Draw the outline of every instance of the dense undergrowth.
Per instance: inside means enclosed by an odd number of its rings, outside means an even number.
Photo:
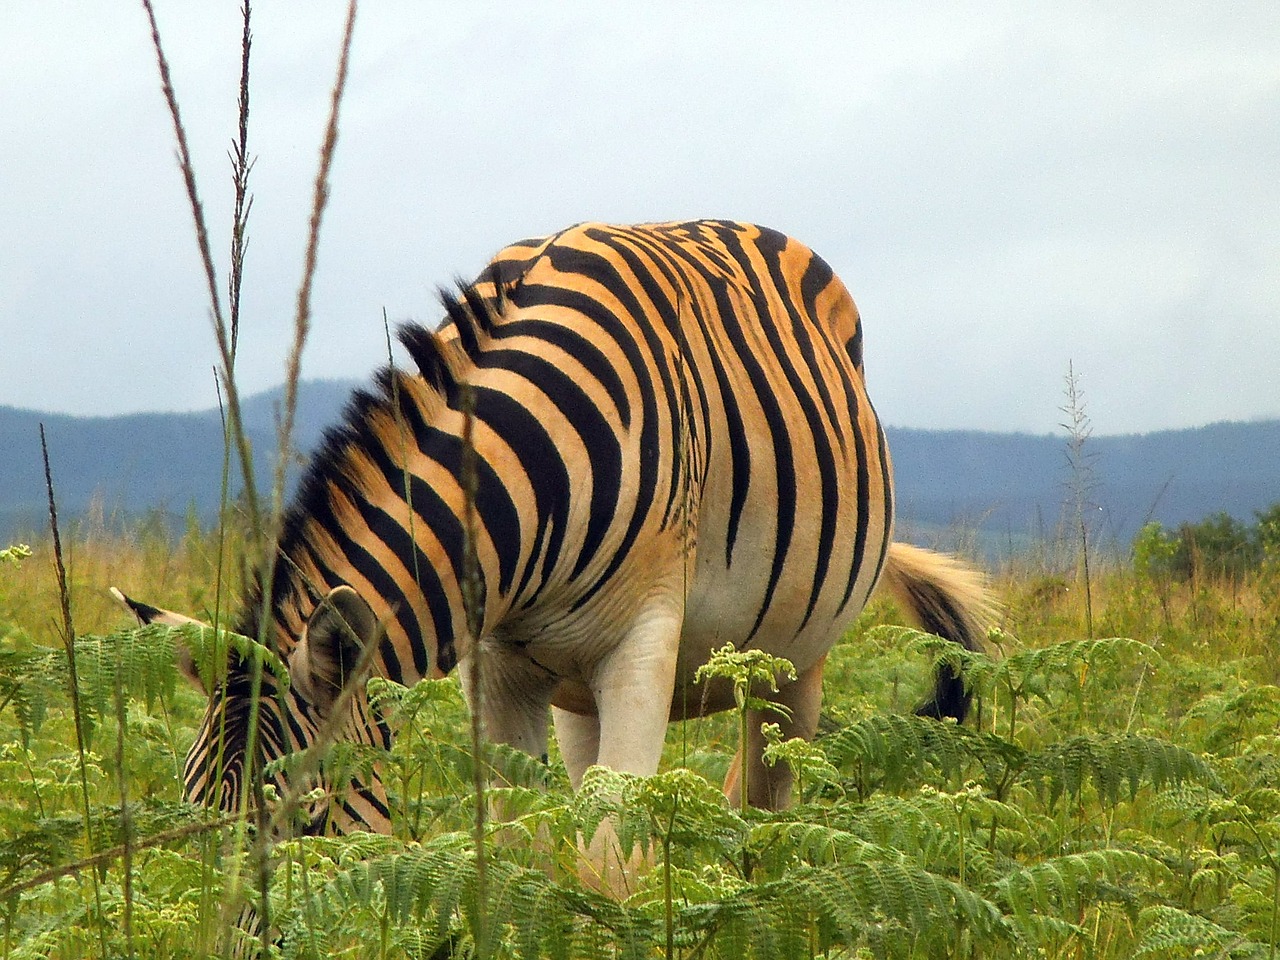
[[[1280,679],[1274,651],[1280,641],[1280,557],[1269,556],[1248,578],[1227,583],[1158,579],[1113,565],[1092,584],[1095,633],[1088,639],[1074,583],[1039,563],[999,578],[1008,609],[988,657],[962,657],[979,702],[974,720],[962,727],[911,717],[935,658],[961,656],[942,641],[892,626],[897,611],[875,602],[828,661],[824,733],[816,745],[777,744],[778,759],[797,768],[802,802],[780,815],[733,810],[718,788],[737,741],[733,715],[672,726],[661,775],[638,781],[598,771],[575,796],[559,767],[500,750],[485,758],[500,774],[492,791],[506,821],[489,825],[483,886],[477,883],[469,722],[453,679],[405,689],[375,679],[371,693],[399,730],[395,749],[384,758],[331,750],[330,765],[382,762],[395,806],[395,835],[289,840],[271,851],[268,913],[283,957],[444,957],[485,953],[500,957],[1272,957],[1280,944]],[[174,675],[173,636],[163,629],[130,632],[104,590],[117,582],[149,601],[198,614],[211,607],[217,557],[236,555],[194,525],[181,538],[147,526],[108,533],[97,523],[71,538],[66,548],[79,696],[74,702],[49,548],[0,564],[0,957],[193,957],[232,947],[246,894],[246,828],[180,802],[179,773],[204,701]],[[654,853],[624,899],[602,896],[585,873],[578,840],[605,817]]]

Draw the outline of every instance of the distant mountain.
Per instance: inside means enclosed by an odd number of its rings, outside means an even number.
[[[1097,543],[1127,545],[1144,522],[1156,519],[1169,528],[1221,511],[1250,522],[1254,513],[1280,500],[1280,419],[1254,422],[1217,423],[1198,428],[1133,435],[1090,437],[1084,447],[1094,483],[1087,492],[1091,530]],[[929,530],[963,528],[983,533],[988,550],[1054,536],[1064,516],[1064,504],[1072,499],[1064,436],[889,429],[889,438],[897,481],[899,513],[907,525]]]
[[[61,517],[69,520],[99,506],[108,519],[160,513],[180,520],[192,506],[206,520],[215,514],[221,489],[222,433],[219,411],[76,418],[0,406],[0,546],[20,536],[38,537],[48,525],[37,424],[45,423]],[[958,529],[990,553],[999,554],[1058,533],[1070,491],[1063,436],[888,428],[895,471],[902,534],[924,542],[953,538]],[[1089,494],[1091,528],[1097,542],[1126,546],[1142,523],[1152,518],[1172,527],[1222,510],[1244,520],[1280,499],[1280,419],[1246,423],[1219,423],[1199,428],[1138,435],[1091,437],[1086,444],[1095,483]],[[337,421],[354,384],[342,380],[301,383],[294,438],[299,451],[313,450],[325,428]],[[243,400],[243,413],[263,484],[269,483],[282,390],[278,388]]]
[[[182,519],[192,505],[204,519],[215,515],[220,498],[223,451],[221,415],[218,410],[184,413],[135,414],[109,417],[73,417],[0,406],[0,528],[0,541],[41,534],[49,527],[38,425],[44,423],[60,517],[69,520],[85,513],[93,503],[107,516],[123,518],[158,512]],[[341,381],[311,381],[300,384],[293,445],[304,452],[315,448],[326,426],[337,421],[354,384]],[[242,399],[242,415],[255,457],[258,477],[262,485],[270,484],[283,389],[278,388]]]

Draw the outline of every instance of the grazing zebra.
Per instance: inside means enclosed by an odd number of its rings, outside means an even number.
[[[387,369],[374,392],[359,392],[312,461],[286,520],[270,596],[251,595],[236,631],[257,637],[265,609],[268,639],[287,661],[290,681],[282,701],[271,673],[264,674],[257,756],[246,758],[249,671],[234,655],[185,764],[185,793],[193,801],[234,809],[246,769],[307,746],[336,708],[344,737],[386,745],[388,736],[361,696],[337,697],[365,645],[374,644],[372,670],[406,684],[483,661],[482,724],[486,737],[537,755],[546,753],[549,710],[573,786],[593,763],[644,776],[656,772],[668,721],[733,707],[726,681],[695,682],[695,670],[726,643],[787,657],[799,674],[770,697],[789,708],[782,734],[811,738],[817,726],[824,659],[881,579],[924,627],[974,650],[989,606],[978,575],[947,557],[893,542],[891,463],[882,430],[864,387],[860,315],[828,264],[798,242],[771,229],[723,220],[633,226],[585,224],[505,248],[460,295],[444,294],[447,320],[438,333],[407,325],[398,334],[420,374]],[[311,810],[309,830],[390,829],[383,787],[374,778]],[[790,771],[761,764],[760,715],[739,755],[749,766],[750,803],[774,809],[789,802]],[[961,681],[945,673],[922,713],[963,719],[968,703]],[[478,630],[470,630],[463,586],[469,556],[474,556]],[[142,620],[165,619],[165,612],[127,600]]]

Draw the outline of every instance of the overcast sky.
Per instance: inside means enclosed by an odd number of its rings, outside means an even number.
[[[589,219],[632,222],[709,216],[753,220],[791,233],[821,253],[844,279],[863,313],[869,390],[883,418],[892,425],[1057,432],[1068,363],[1075,363],[1096,433],[1130,432],[1280,415],[1280,2],[953,3],[439,3],[366,0],[360,10],[315,290],[313,333],[304,355],[304,376],[364,378],[387,356],[382,319],[437,321],[436,286],[475,273],[505,243]],[[123,0],[0,0],[0,404],[85,415],[213,407],[215,352],[198,258],[143,9]],[[256,156],[241,348],[241,389],[255,392],[282,380],[312,186],[346,4],[261,0],[255,7],[250,151]],[[230,215],[229,146],[235,130],[240,20],[233,0],[155,0],[224,282]]]

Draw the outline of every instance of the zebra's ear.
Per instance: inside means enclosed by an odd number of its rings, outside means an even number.
[[[317,606],[309,619],[302,639],[289,658],[289,670],[291,681],[298,693],[318,710],[322,716],[327,716],[345,685],[353,679],[365,647],[376,641],[379,625],[370,607],[351,586],[342,585],[333,589]]]
[[[191,623],[204,624],[196,619],[171,611],[155,607],[129,597],[115,587],[111,587],[110,592],[116,600],[135,616],[140,626],[159,624],[169,626],[180,626]],[[185,644],[180,642],[175,650],[177,668],[186,679],[200,691],[208,694],[195,663],[191,650]]]

